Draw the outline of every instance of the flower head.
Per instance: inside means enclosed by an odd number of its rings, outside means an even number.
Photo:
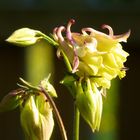
[[[110,81],[114,78],[118,76],[122,79],[125,75],[124,62],[125,62],[127,57],[129,54],[122,49],[122,44],[121,46],[120,42],[126,42],[130,34],[130,31],[124,34],[120,35],[114,35],[113,31],[111,27],[107,25],[103,25],[103,28],[107,28],[109,31],[109,35],[106,34],[91,28],[82,28],[81,33],[77,33],[71,32],[71,26],[76,21],[72,20],[71,19],[68,23],[67,27],[61,26],[57,28],[55,28],[54,33],[54,39],[58,42],[60,47],[59,47],[58,51],[59,53],[62,49],[67,56],[73,68],[73,73],[75,73],[80,76],[88,76],[99,77],[93,79],[97,86],[101,86],[107,88],[111,87],[110,86]],[[62,32],[66,31],[66,36],[62,36]]]

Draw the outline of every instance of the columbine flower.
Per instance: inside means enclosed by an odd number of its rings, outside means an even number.
[[[40,31],[31,29],[29,28],[22,28],[17,30],[5,41],[7,41],[13,44],[20,46],[29,46],[34,44],[39,40],[42,38],[42,33]]]
[[[109,31],[109,35],[106,34],[98,31],[91,28],[84,28],[82,29],[82,33],[74,33],[70,31],[71,26],[74,22],[74,20],[70,20],[66,28],[64,26],[60,26],[60,27],[54,29],[54,39],[59,43],[59,47],[57,53],[59,56],[62,49],[67,56],[73,68],[73,74],[75,71],[77,75],[82,76],[94,76],[93,80],[96,84],[97,86],[101,86],[105,88],[109,88],[110,86],[110,81],[117,76],[121,77],[122,79],[125,75],[125,70],[124,63],[126,59],[129,54],[123,50],[121,45],[120,42],[126,42],[126,41],[130,34],[130,31],[124,34],[115,36],[111,27],[107,25],[103,25],[103,28],[107,28]],[[67,36],[63,37],[62,32],[66,30],[66,35]]]

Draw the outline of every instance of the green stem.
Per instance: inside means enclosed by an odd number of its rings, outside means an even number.
[[[75,103],[74,105],[74,116],[73,129],[73,140],[79,140],[79,132],[80,118],[80,113]]]
[[[58,45],[59,44],[50,37],[41,32],[38,32],[44,39],[50,43],[50,45],[53,45],[57,47]]]

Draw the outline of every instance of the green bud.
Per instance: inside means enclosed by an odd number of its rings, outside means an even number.
[[[26,140],[49,140],[51,136],[53,130],[54,124],[53,116],[51,107],[50,106],[48,102],[46,102],[46,99],[44,95],[40,93],[41,94],[37,96],[33,95],[29,96],[26,100],[21,106],[21,115],[20,113],[21,124],[24,131]]]
[[[81,114],[84,119],[88,124],[91,128],[94,133],[95,130],[99,130],[101,120],[102,108],[102,98],[100,92],[96,87],[96,86],[92,84],[92,86],[89,79],[87,79],[85,80],[77,83],[77,92],[76,101],[77,107],[78,107]]]
[[[39,40],[42,38],[41,32],[37,30],[35,30],[28,28],[22,28],[17,30],[5,41],[7,41],[11,43],[19,46],[24,46],[22,47],[26,46],[29,46],[34,44]]]
[[[41,81],[41,85],[46,91],[48,93],[53,97],[57,97],[57,94],[53,86],[50,84],[49,79],[51,75],[49,73],[49,76],[43,80]]]

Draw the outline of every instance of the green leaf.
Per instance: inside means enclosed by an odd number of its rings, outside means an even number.
[[[22,99],[24,92],[22,89],[19,89],[12,91],[3,98],[0,103],[0,112],[9,111],[14,109],[17,108],[22,101]]]

